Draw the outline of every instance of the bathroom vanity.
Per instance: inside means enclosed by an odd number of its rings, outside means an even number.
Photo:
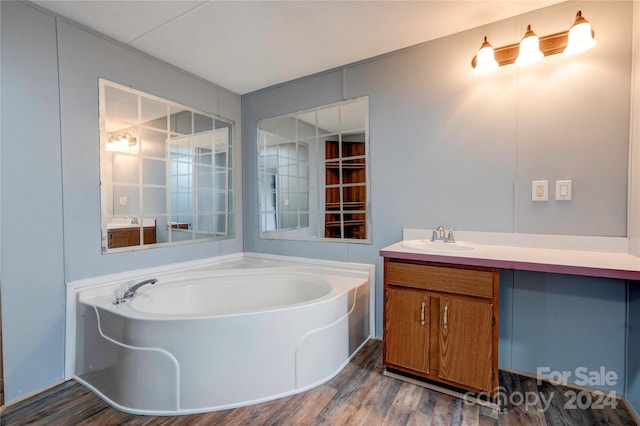
[[[499,273],[498,269],[384,257],[384,290],[383,361],[386,368],[418,376],[429,380],[475,392],[490,392],[498,387],[498,337]]]
[[[108,229],[108,249],[115,248],[134,246],[140,245],[140,225],[132,225],[127,227],[116,227]],[[156,244],[156,227],[155,220],[153,226],[147,225],[143,226],[143,238],[144,244]]]
[[[640,281],[640,259],[630,254],[627,238],[456,231],[455,243],[437,243],[430,241],[431,231],[404,229],[403,240],[380,250],[380,255],[384,257],[383,360],[388,375],[412,381],[418,381],[426,386],[461,396],[468,391],[491,396],[499,388],[498,374],[499,311],[500,273],[505,270],[528,271],[614,279],[632,282]]]

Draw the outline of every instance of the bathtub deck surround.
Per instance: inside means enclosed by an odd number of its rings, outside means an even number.
[[[117,409],[134,414],[159,415],[179,415],[227,409],[261,402],[304,391],[325,382],[337,374],[373,334],[373,301],[374,265],[369,265],[254,254],[239,254],[204,262],[176,265],[162,271],[137,271],[125,276],[97,279],[93,282],[76,283],[69,287],[69,300],[74,300],[73,329],[67,340],[70,375]],[[159,280],[152,286],[143,286],[123,304],[115,304],[115,294],[151,277]]]

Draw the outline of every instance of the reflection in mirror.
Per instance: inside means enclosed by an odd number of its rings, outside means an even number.
[[[233,237],[232,145],[233,125],[231,121],[99,78],[102,253],[121,251],[123,247],[129,250],[133,247],[144,248],[160,244],[165,245]]]
[[[333,240],[337,239],[370,243],[370,218],[368,156],[368,96],[273,118],[264,119],[258,122],[258,154],[259,176],[258,181],[261,237],[274,239]]]

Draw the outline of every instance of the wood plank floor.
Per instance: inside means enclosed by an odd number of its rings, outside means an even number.
[[[534,379],[500,371],[500,384],[506,388],[505,395],[529,395],[530,404],[523,404],[519,398],[507,397],[506,412],[501,413],[484,407],[466,404],[462,400],[382,375],[381,341],[370,341],[338,375],[326,383],[306,392],[272,401],[236,409],[195,415],[168,417],[138,416],[124,413],[112,408],[78,383],[69,381],[29,399],[8,407],[0,416],[0,425],[190,425],[421,425],[629,425],[636,424],[620,401],[616,409],[564,409],[568,401],[564,394],[570,390],[545,383],[538,385]],[[536,405],[532,395],[544,395],[545,399]],[[545,401],[550,401],[546,410],[542,409]]]

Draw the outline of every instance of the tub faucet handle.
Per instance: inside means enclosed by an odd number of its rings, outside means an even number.
[[[118,305],[126,303],[126,299],[124,297],[124,291],[121,289],[117,289],[113,291],[114,297],[115,295],[115,300],[113,303],[114,305]]]

